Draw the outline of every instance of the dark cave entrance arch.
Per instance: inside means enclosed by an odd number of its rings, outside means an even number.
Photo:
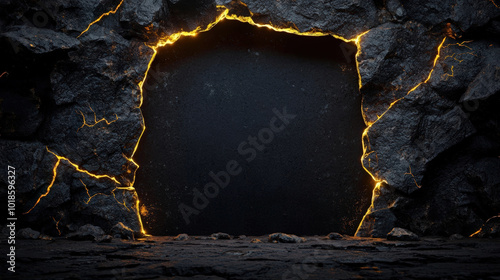
[[[360,112],[361,98],[358,87],[358,76],[353,52],[348,58],[344,54],[345,42],[331,37],[308,37],[277,32],[233,21],[223,21],[208,32],[184,38],[159,50],[144,86],[144,103],[142,107],[146,128],[135,158],[140,167],[137,172],[136,189],[147,211],[142,211],[145,230],[154,235],[172,235],[183,233],[204,235],[220,231],[232,234],[259,235],[279,231],[305,235],[320,234],[336,231],[353,234],[370,202],[372,179],[363,169],[359,161],[362,154],[361,136],[365,127]],[[229,185],[215,192],[214,185],[217,181],[213,175],[227,170],[230,161],[239,174],[230,177]],[[283,110],[297,116],[289,120],[282,120]],[[207,185],[212,183],[210,192],[200,197]],[[271,121],[277,126],[283,125],[282,130],[272,129]]]

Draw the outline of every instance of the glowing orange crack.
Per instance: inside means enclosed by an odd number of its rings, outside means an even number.
[[[115,191],[118,190],[129,190],[127,191],[133,190],[131,191],[136,190],[132,187],[127,187],[123,188],[121,187],[117,187],[111,191],[111,196],[112,194],[117,203],[123,206],[129,211],[130,211],[130,208],[126,205],[125,201],[121,202],[116,198]],[[95,197],[99,195],[102,195],[109,196],[109,195],[102,193],[96,193],[92,195],[91,195],[89,190],[86,184],[80,179],[80,181],[83,185],[85,189],[88,196],[88,197],[87,201],[83,201],[87,204],[89,204],[91,200]]]
[[[117,5],[115,9],[102,14],[102,15],[97,18],[97,19],[90,23],[86,29],[79,34],[76,38],[79,38],[80,37],[90,29],[92,25],[93,25],[101,20],[102,18],[111,14],[115,14],[123,3],[124,1],[125,0],[121,0],[121,2]]]
[[[95,193],[94,195],[90,195],[89,189],[88,189],[86,184],[80,179],[79,179],[80,181],[83,185],[89,198],[88,199],[87,201],[83,201],[87,204],[91,203],[90,202],[95,196],[100,195],[106,195],[102,193]]]
[[[85,115],[80,111],[78,111],[81,115],[83,119],[83,123],[81,127],[79,128],[78,128],[77,132],[81,129],[86,126],[89,127],[93,127],[98,124],[105,121],[106,125],[110,125],[110,124],[115,122],[119,119],[117,115],[115,113],[115,120],[109,121],[105,118],[101,118],[100,120],[97,120],[97,116],[95,112],[89,104],[89,106],[90,110],[93,112],[94,118],[94,123],[92,124],[87,123]]]
[[[472,51],[470,52],[458,53],[454,53],[443,58],[443,61],[445,61],[449,58],[454,60],[461,64],[465,59],[459,59],[458,57],[462,58],[463,55],[470,55],[474,56],[478,56],[474,53],[472,48],[465,44],[470,43],[474,41],[464,41],[460,43],[449,44],[442,47],[444,48],[448,48],[450,46],[456,45],[454,46],[464,47]],[[450,77],[454,77],[454,66],[452,65],[450,70],[452,74],[448,73],[443,74],[442,79],[443,77],[446,82]]]
[[[413,173],[412,174],[411,166],[409,166],[409,172],[405,173],[405,175],[409,175],[412,176],[413,179],[415,183],[418,188],[422,188],[421,187],[417,182],[415,177]]]
[[[451,70],[450,68],[451,74],[447,73],[444,74],[443,77],[447,77],[445,79],[446,82],[450,77],[454,77],[454,67],[452,64]]]
[[[3,72],[0,76],[1,79],[4,75],[8,75],[9,73],[5,71],[6,72]]]
[[[56,220],[53,216],[52,218],[55,223],[56,229],[58,232],[59,237],[61,234],[61,232],[59,228],[59,224],[63,217],[63,216],[62,214],[59,220]]]
[[[76,164],[72,162],[68,159],[64,157],[60,156],[55,153],[51,151],[46,146],[46,150],[57,158],[56,164],[54,165],[53,170],[53,177],[51,182],[47,188],[46,192],[39,197],[33,207],[23,214],[27,214],[31,212],[38,204],[42,198],[47,196],[50,192],[53,186],[57,176],[57,169],[60,164],[63,160],[67,162],[70,165],[77,171],[81,173],[83,173],[91,177],[93,177],[97,179],[101,179],[105,178],[111,180],[117,184],[120,184],[118,180],[114,177],[113,177],[106,175],[99,175],[93,174],[89,172],[86,170],[82,169]]]

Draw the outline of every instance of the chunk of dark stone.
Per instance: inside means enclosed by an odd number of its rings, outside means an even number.
[[[57,50],[74,48],[80,43],[78,40],[63,33],[53,31],[49,29],[45,29],[27,26],[18,26],[8,32],[4,33],[1,37],[5,37],[14,44],[23,46],[25,48],[29,51],[37,54],[48,53]]]
[[[278,233],[274,233],[269,235],[269,242],[288,243],[302,243],[306,241],[306,239],[292,234]]]
[[[179,241],[185,241],[189,239],[189,238],[188,234],[181,234],[177,235],[175,238],[174,236],[174,240]]]
[[[500,237],[500,215],[488,219],[478,232],[474,233],[471,237],[486,238],[496,238]]]
[[[418,241],[419,239],[418,235],[408,230],[401,228],[395,227],[397,228],[393,228],[391,232],[387,235],[387,239],[389,240],[406,241]]]
[[[343,235],[335,232],[332,232],[327,235],[328,239],[333,240],[339,240],[343,239]]]
[[[214,238],[218,240],[227,240],[231,239],[231,236],[229,234],[220,232],[219,233],[215,233],[211,234],[210,238],[211,237]]]
[[[40,232],[33,230],[30,228],[24,228],[20,230],[19,230],[17,234],[17,237],[23,239],[38,239],[40,236]]]
[[[450,240],[461,240],[465,238],[463,235],[459,234],[454,234],[450,236],[449,239]]]
[[[135,239],[134,236],[134,231],[128,227],[123,224],[123,223],[120,222],[111,228],[111,232],[114,237],[117,238],[133,240]]]
[[[101,236],[95,239],[96,242],[99,243],[110,243],[112,240],[114,238],[110,235],[104,235],[102,236]]]
[[[105,234],[105,233],[100,227],[89,224],[85,224],[87,225],[82,226],[75,232],[71,233],[66,236],[66,238],[73,240],[89,240],[94,241],[101,240]]]

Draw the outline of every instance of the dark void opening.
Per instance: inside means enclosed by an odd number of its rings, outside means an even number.
[[[153,235],[172,235],[183,233],[203,235],[221,231],[231,234],[259,235],[279,231],[305,235],[320,234],[336,231],[353,234],[369,204],[371,196],[371,178],[363,169],[360,163],[362,152],[361,136],[364,128],[360,107],[361,99],[358,87],[358,78],[353,52],[345,52],[346,44],[331,37],[307,37],[277,32],[236,22],[224,21],[208,32],[183,39],[160,50],[145,84],[143,111],[147,128],[136,155],[139,168],[136,179],[136,188],[147,211],[142,211],[146,230]]]

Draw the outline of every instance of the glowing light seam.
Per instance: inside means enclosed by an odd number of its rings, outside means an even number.
[[[63,217],[62,215],[61,218],[58,220],[56,220],[53,216],[52,218],[55,223],[56,229],[58,232],[59,237],[61,234],[61,232],[59,228],[59,224]]]
[[[94,195],[90,195],[89,189],[88,189],[86,184],[80,179],[79,179],[80,181],[83,185],[89,198],[88,199],[87,201],[83,201],[87,204],[89,204],[92,199],[96,196],[101,195],[106,195],[102,193],[95,193]]]
[[[8,75],[9,73],[5,71],[6,72],[3,72],[0,76],[1,79],[4,75]]]
[[[107,126],[115,122],[119,119],[116,113],[115,116],[115,120],[109,121],[105,118],[101,118],[100,120],[97,120],[97,117],[95,112],[89,104],[89,106],[90,110],[93,112],[94,116],[94,124],[90,124],[86,122],[86,118],[82,111],[78,111],[79,115],[80,113],[83,119],[83,123],[81,127],[79,128],[78,128],[77,132],[81,129],[86,126],[91,128],[98,124],[102,122],[105,122]]]
[[[409,172],[405,173],[405,175],[409,175],[412,176],[413,179],[415,183],[418,188],[422,188],[421,187],[417,182],[415,177],[413,173],[412,174],[411,166],[409,166]]]
[[[446,40],[446,36],[440,44],[437,49],[437,54],[433,61],[433,65],[426,79],[415,86],[404,96],[392,102],[386,110],[379,116],[378,116],[376,120],[368,124],[362,135],[363,155],[361,158],[361,162],[363,167],[368,174],[370,174],[375,182],[387,182],[376,177],[366,168],[364,164],[364,159],[370,154],[367,153],[369,146],[369,140],[368,133],[371,127],[378,121],[397,103],[402,100],[412,92],[419,88],[422,85],[426,83],[430,80],[435,69],[435,67],[440,57],[441,51],[444,44]],[[365,138],[368,142],[368,146],[365,142]],[[358,70],[359,72],[359,67]]]
[[[76,38],[78,38],[80,37],[90,29],[92,25],[93,25],[98,22],[103,18],[106,16],[113,14],[115,14],[123,3],[124,1],[125,0],[121,0],[121,1],[114,10],[109,11],[105,13],[104,13],[95,20],[89,24],[87,28],[79,34]]]
[[[105,178],[111,180],[117,184],[120,184],[118,180],[114,177],[113,177],[106,175],[99,175],[93,174],[89,172],[86,170],[82,169],[76,164],[72,162],[68,159],[64,157],[60,156],[55,153],[51,151],[46,146],[46,150],[57,158],[56,164],[54,165],[53,170],[53,177],[51,182],[47,188],[46,192],[40,196],[36,202],[33,207],[23,214],[27,214],[31,212],[38,204],[42,198],[47,196],[50,192],[50,191],[53,186],[57,176],[57,169],[60,164],[63,160],[67,162],[70,165],[77,171],[81,173],[83,173],[89,176],[94,178],[99,179]]]

